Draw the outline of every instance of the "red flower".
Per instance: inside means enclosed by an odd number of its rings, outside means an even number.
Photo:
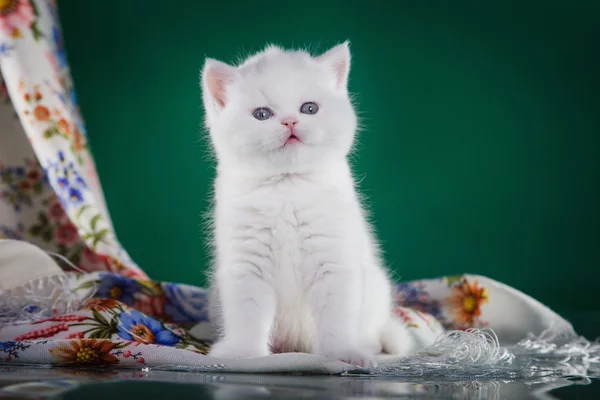
[[[29,181],[25,180],[24,180],[20,182],[19,187],[21,190],[26,191],[30,190],[32,187],[31,183]]]
[[[32,339],[46,338],[51,337],[62,331],[68,331],[69,328],[67,324],[61,323],[62,324],[53,325],[43,329],[39,330],[35,330],[18,336],[14,338],[15,341],[34,340]]]
[[[164,307],[166,300],[166,296],[146,296],[137,299],[134,304],[133,308],[147,315],[159,318],[162,318],[164,315]]]
[[[82,252],[82,255],[84,259],[88,262],[92,264],[100,263],[100,259],[96,253],[88,247],[85,247]]]
[[[73,133],[73,146],[75,151],[78,152],[84,149],[85,145],[84,138],[77,127],[75,127]]]
[[[33,112],[34,115],[38,121],[46,121],[50,119],[50,112],[48,108],[44,106],[40,105],[39,105],[37,106],[36,106]]]
[[[123,355],[125,358],[129,358],[132,354],[131,351],[128,350],[124,352]]]
[[[61,225],[56,229],[55,233],[55,237],[58,243],[65,245],[70,245],[74,243],[78,240],[78,233],[76,227],[72,223],[68,222],[62,225]]]
[[[64,209],[60,203],[56,202],[56,203],[51,204],[48,210],[48,215],[50,219],[57,220],[61,220],[65,215]]]
[[[76,332],[69,334],[66,339],[83,339],[85,336],[84,332]]]
[[[127,270],[122,271],[119,273],[125,277],[135,279],[148,279],[148,276],[142,272],[135,270],[131,269],[127,269]]]
[[[57,124],[58,129],[65,135],[69,135],[70,134],[70,130],[69,123],[63,118],[58,121]]]
[[[41,177],[41,176],[40,172],[36,169],[30,169],[27,174],[27,178],[34,183],[39,181]]]
[[[49,318],[35,322],[32,323],[34,324],[40,324],[46,322],[81,322],[88,319],[88,317],[86,316],[69,314],[71,315],[62,315]]]
[[[35,13],[32,6],[28,0],[6,0],[0,2],[0,28],[7,34],[12,36],[13,38],[22,37],[19,28],[28,27],[35,21]]]

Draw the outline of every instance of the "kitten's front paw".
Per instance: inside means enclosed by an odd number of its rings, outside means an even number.
[[[328,359],[337,360],[353,365],[366,368],[373,368],[377,366],[375,356],[353,348],[343,348],[331,347],[318,353]]]
[[[252,358],[256,357],[267,356],[269,353],[267,348],[262,348],[245,343],[239,343],[227,341],[221,341],[214,344],[209,351],[208,356],[217,358],[230,359]]]

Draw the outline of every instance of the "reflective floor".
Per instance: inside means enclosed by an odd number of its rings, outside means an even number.
[[[244,374],[211,374],[153,371],[126,371],[70,369],[66,368],[40,369],[21,367],[1,367],[0,372],[0,398],[25,399],[161,399],[306,399],[348,399],[352,398],[375,399],[485,399],[493,400],[506,399],[600,399],[600,382],[594,379],[564,378],[531,382],[499,382],[495,381],[463,382],[400,382],[389,379],[362,377],[328,376],[258,375]]]

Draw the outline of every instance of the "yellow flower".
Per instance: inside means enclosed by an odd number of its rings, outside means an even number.
[[[471,327],[476,319],[481,315],[481,305],[488,303],[489,299],[487,290],[484,288],[479,286],[476,280],[471,283],[465,278],[461,283],[453,287],[452,290],[453,294],[446,299],[456,317],[456,321],[468,327]]]
[[[91,365],[114,364],[119,363],[118,357],[110,353],[117,344],[108,340],[100,339],[82,339],[80,340],[71,340],[68,344],[60,345],[49,350],[51,355],[59,359],[62,363],[69,364]]]

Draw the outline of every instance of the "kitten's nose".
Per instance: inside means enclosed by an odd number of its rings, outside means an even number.
[[[293,118],[287,118],[281,121],[282,126],[283,125],[286,125],[290,130],[293,129],[294,125],[298,122],[297,119]]]

